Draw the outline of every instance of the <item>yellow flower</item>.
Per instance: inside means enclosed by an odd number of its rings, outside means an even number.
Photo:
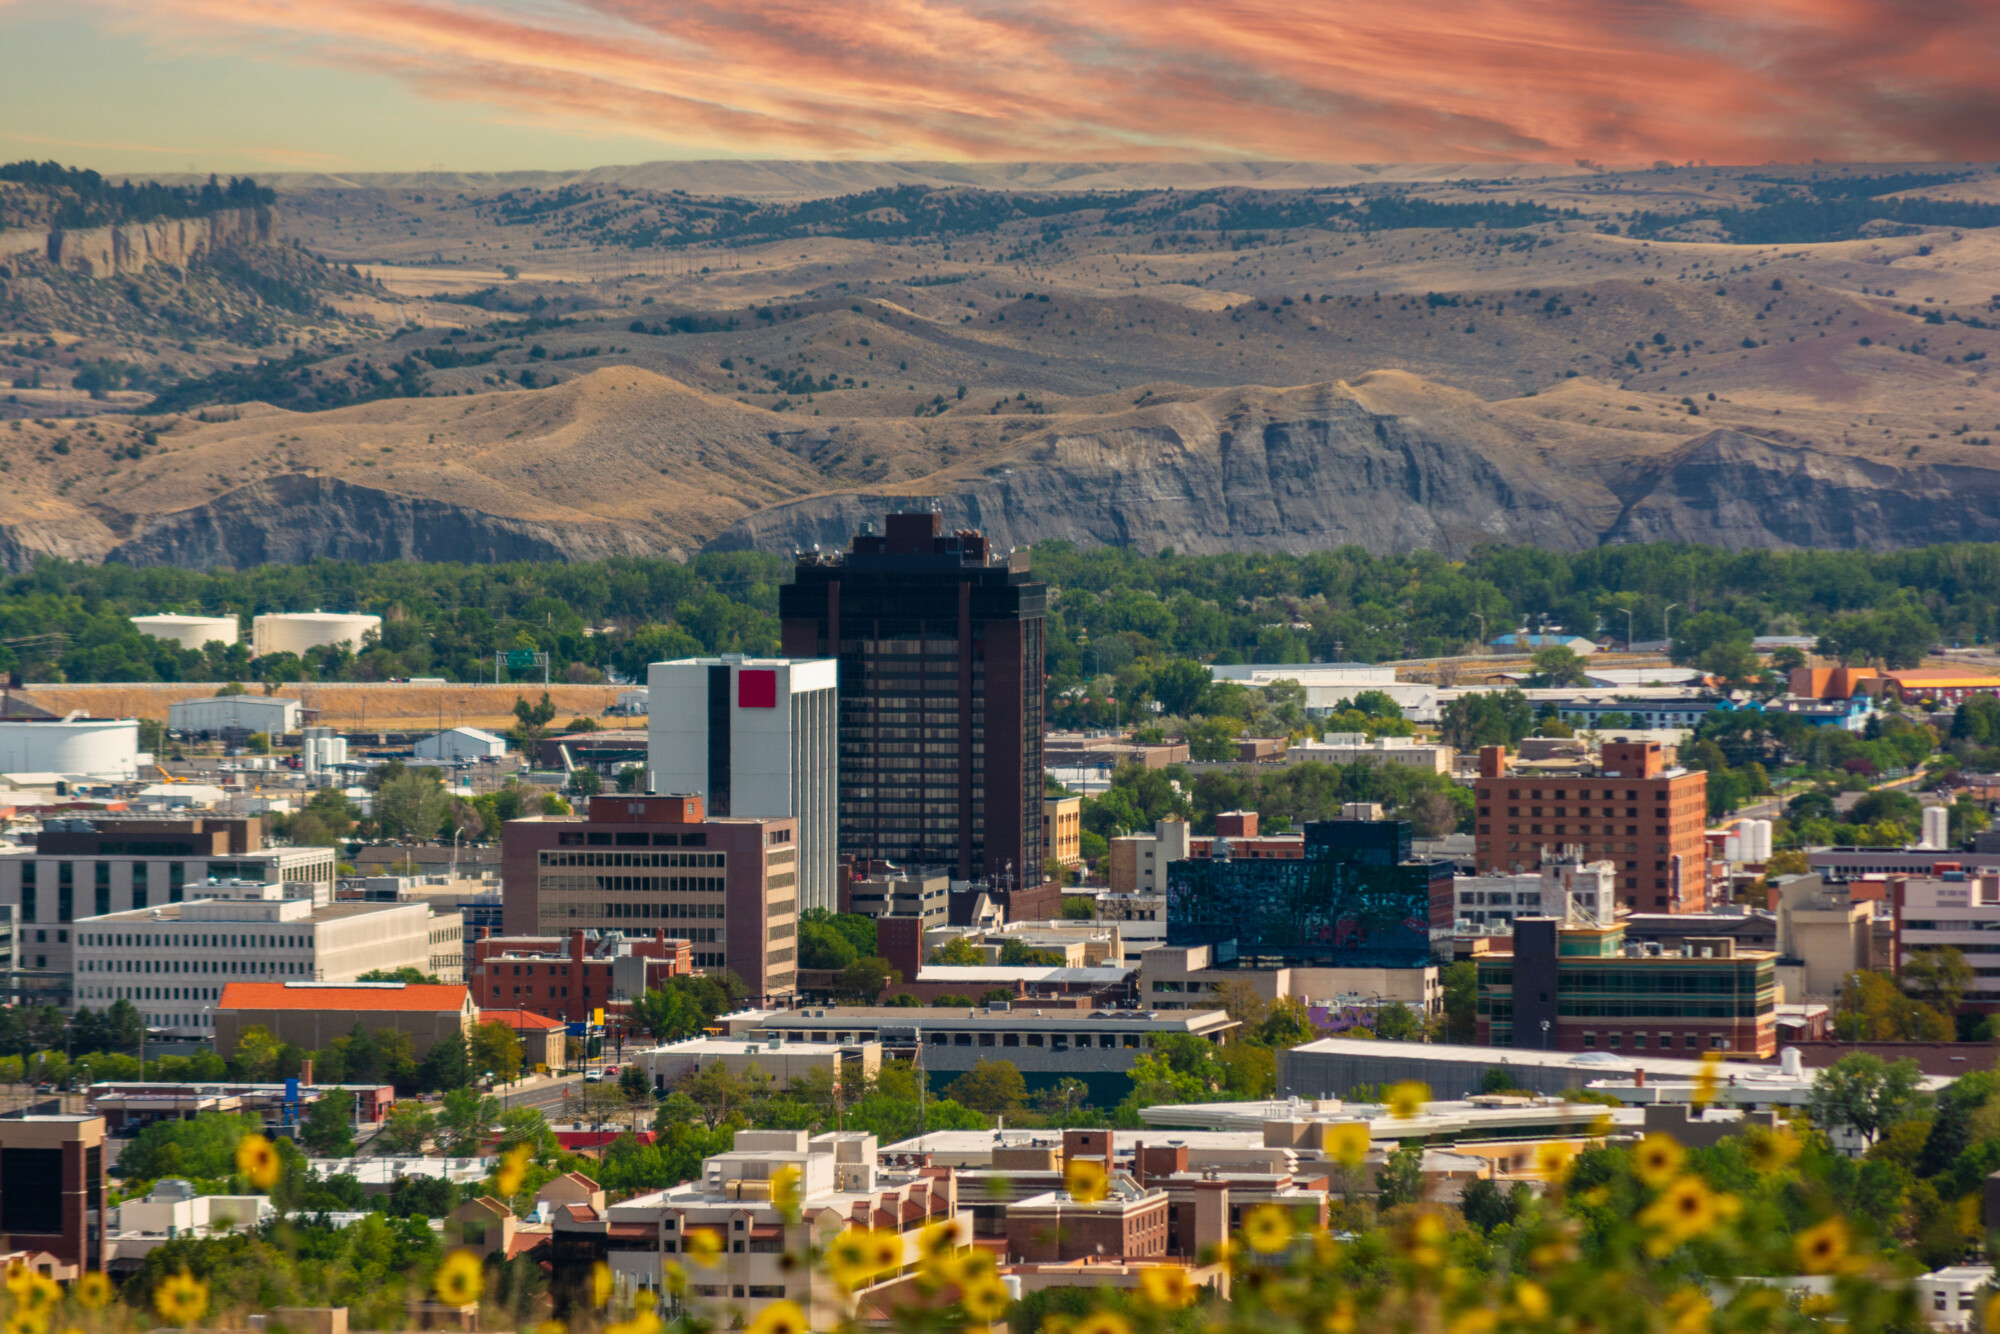
[[[722,1242],[718,1234],[711,1229],[703,1228],[691,1228],[684,1234],[682,1245],[683,1252],[697,1264],[705,1268],[714,1267],[723,1252]]]
[[[6,1334],[46,1334],[47,1320],[45,1315],[30,1312],[23,1310],[17,1310],[6,1317],[3,1328]]]
[[[1692,1101],[1697,1110],[1705,1109],[1714,1100],[1719,1084],[1718,1072],[1721,1060],[1720,1051],[1711,1050],[1703,1053],[1701,1067],[1695,1079]]]
[[[441,1303],[453,1306],[464,1306],[479,1302],[484,1290],[484,1271],[479,1255],[468,1249],[458,1249],[447,1255],[434,1276],[434,1289]]]
[[[277,1184],[282,1173],[282,1164],[275,1148],[263,1135],[252,1133],[243,1136],[238,1142],[235,1153],[236,1168],[256,1190],[269,1191]]]
[[[1277,1204],[1266,1203],[1255,1206],[1244,1219],[1241,1228],[1242,1237],[1252,1249],[1262,1254],[1271,1254],[1284,1250],[1291,1242],[1294,1230],[1291,1217]]]
[[[45,1322],[48,1316],[62,1301],[62,1289],[54,1280],[36,1271],[29,1270],[19,1281],[10,1281],[9,1286],[18,1310],[31,1315]]]
[[[870,1230],[864,1234],[864,1243],[867,1248],[870,1267],[874,1273],[893,1273],[900,1270],[905,1260],[905,1245],[902,1237],[896,1230],[886,1228]]]
[[[1544,1141],[1536,1147],[1536,1162],[1538,1170],[1545,1179],[1554,1182],[1559,1182],[1565,1179],[1579,1154],[1579,1149],[1575,1144],[1562,1141]]]
[[[1341,1252],[1341,1244],[1326,1227],[1315,1227],[1311,1234],[1316,1260],[1322,1265],[1332,1265],[1338,1260]]]
[[[1081,1203],[1093,1203],[1104,1200],[1108,1193],[1108,1175],[1103,1164],[1095,1159],[1070,1159],[1065,1165],[1064,1176],[1065,1188],[1073,1199]]]
[[[1394,1086],[1388,1093],[1387,1104],[1392,1115],[1400,1119],[1410,1119],[1420,1114],[1424,1105],[1431,1100],[1431,1091],[1428,1085],[1415,1081],[1405,1081]]]
[[[1069,1334],[1132,1334],[1130,1323],[1118,1314],[1106,1311],[1098,1311],[1079,1319],[1070,1327]]]
[[[1447,1327],[1447,1334],[1487,1334],[1498,1325],[1498,1315],[1488,1308],[1475,1308],[1463,1312],[1452,1319]]]
[[[568,1334],[568,1325],[564,1322],[555,1318],[538,1322],[533,1328],[533,1334]]]
[[[1683,1176],[1667,1186],[1653,1203],[1639,1214],[1640,1222],[1656,1235],[1648,1242],[1648,1247],[1655,1255],[1664,1255],[1683,1242],[1710,1230],[1718,1216],[1717,1197],[1698,1177]]]
[[[948,1266],[944,1267],[941,1276],[963,1289],[983,1279],[998,1276],[998,1265],[990,1251],[971,1249],[952,1255]]]
[[[802,1207],[801,1171],[796,1165],[786,1164],[773,1171],[771,1178],[771,1196],[774,1207],[788,1220],[796,1220]]]
[[[1655,1132],[1645,1136],[1634,1151],[1634,1168],[1643,1183],[1658,1190],[1669,1184],[1678,1176],[1685,1154],[1681,1145],[1670,1134]]]
[[[497,1195],[503,1200],[510,1199],[520,1191],[531,1154],[530,1146],[524,1142],[506,1151],[494,1178]]]
[[[1548,1314],[1550,1303],[1546,1290],[1533,1281],[1524,1280],[1516,1284],[1513,1294],[1514,1303],[1524,1317],[1538,1322]]]
[[[988,1323],[1001,1319],[1010,1305],[1012,1298],[1004,1282],[996,1276],[989,1276],[961,1289],[960,1304],[968,1315],[977,1321]]]
[[[1325,1154],[1347,1168],[1358,1168],[1364,1163],[1372,1141],[1369,1126],[1365,1121],[1329,1123],[1324,1130],[1322,1147]]]
[[[1672,1334],[1704,1334],[1708,1328],[1712,1305],[1705,1295],[1693,1289],[1680,1289],[1666,1298],[1665,1307],[1670,1317],[1669,1329]]]
[[[1783,1170],[1800,1155],[1802,1146],[1798,1137],[1787,1128],[1771,1129],[1753,1127],[1744,1137],[1745,1154],[1755,1170],[1764,1175],[1771,1175]]]
[[[1357,1324],[1352,1300],[1345,1295],[1336,1300],[1322,1322],[1323,1334],[1354,1334]]]
[[[1155,1306],[1171,1309],[1185,1308],[1195,1300],[1197,1288],[1190,1280],[1186,1269],[1181,1265],[1161,1264],[1143,1267],[1139,1274],[1141,1290],[1145,1298]]]
[[[688,1288],[687,1271],[677,1263],[670,1260],[664,1262],[662,1266],[663,1285],[669,1294],[678,1297],[685,1297]]]
[[[1444,1259],[1443,1245],[1447,1238],[1447,1231],[1444,1224],[1435,1214],[1425,1213],[1414,1219],[1407,1229],[1403,1238],[1403,1253],[1415,1264],[1424,1268],[1434,1268],[1442,1264]]]
[[[1987,1303],[1984,1314],[1984,1328],[1988,1330],[2000,1329],[2000,1295],[1997,1295]]]
[[[748,1334],[808,1334],[808,1324],[803,1310],[794,1302],[780,1299],[769,1304],[748,1327]]]
[[[205,1313],[209,1299],[209,1288],[207,1282],[193,1278],[185,1269],[177,1274],[162,1280],[156,1288],[153,1295],[155,1309],[163,1320],[171,1324],[191,1325]]]
[[[85,1274],[76,1282],[73,1291],[80,1305],[87,1309],[100,1309],[108,1305],[115,1295],[113,1285],[107,1275],[100,1271],[93,1271]]]
[[[659,1334],[664,1327],[657,1314],[650,1309],[643,1309],[636,1312],[627,1320],[609,1324],[605,1328],[605,1334]]]
[[[871,1253],[866,1233],[859,1229],[850,1228],[837,1235],[829,1244],[826,1251],[828,1271],[835,1282],[843,1288],[851,1290],[865,1285],[872,1274]]]
[[[1836,1216],[1798,1233],[1794,1239],[1794,1247],[1801,1268],[1808,1274],[1824,1274],[1837,1269],[1848,1254],[1850,1240],[1848,1230],[1843,1220]]]
[[[611,1300],[614,1290],[614,1276],[608,1264],[602,1261],[598,1261],[593,1264],[590,1274],[590,1293],[592,1306],[600,1309],[606,1307]]]

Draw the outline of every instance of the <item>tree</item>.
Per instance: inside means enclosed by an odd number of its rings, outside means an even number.
[[[1465,695],[1446,704],[1441,711],[1440,735],[1444,742],[1460,750],[1472,750],[1491,745],[1514,746],[1534,728],[1534,715],[1526,697],[1517,688],[1502,692]]]
[[[770,1077],[754,1064],[750,1065],[741,1076],[736,1075],[723,1062],[715,1062],[705,1067],[685,1073],[676,1083],[675,1088],[693,1101],[705,1126],[713,1131],[733,1112],[768,1094],[771,1084]]]
[[[1061,915],[1064,920],[1094,920],[1096,915],[1096,899],[1082,895],[1065,895],[1061,901]]]
[[[433,772],[412,771],[386,780],[376,795],[374,808],[376,822],[384,837],[401,841],[430,839],[436,836],[449,808],[449,797]]]
[[[398,982],[411,985],[427,984],[432,985],[440,984],[440,979],[436,975],[428,974],[413,966],[406,965],[392,970],[378,969],[369,970],[358,977],[357,982]]]
[[[1377,1009],[1373,1026],[1378,1039],[1412,1042],[1423,1035],[1423,1020],[1403,1002],[1393,1001]]]
[[[1514,1222],[1531,1204],[1532,1196],[1525,1182],[1518,1182],[1505,1195],[1490,1178],[1476,1178],[1466,1184],[1461,1194],[1461,1212],[1469,1224],[1487,1235],[1501,1225]]]
[[[1025,1081],[1016,1064],[1006,1060],[989,1060],[979,1059],[972,1070],[961,1075],[944,1089],[947,1097],[965,1106],[991,1114],[1005,1114],[1018,1111],[1026,1098]]]
[[[500,1114],[500,1101],[471,1088],[462,1086],[446,1093],[437,1117],[437,1135],[441,1149],[449,1156],[468,1156],[482,1151],[484,1143]]]
[[[933,948],[927,960],[930,964],[954,966],[978,966],[984,962],[980,953],[965,937],[959,936],[947,941],[944,945]]]
[[[173,1174],[208,1179],[223,1179],[235,1174],[235,1147],[245,1134],[262,1130],[257,1116],[206,1112],[186,1121],[160,1121],[146,1127],[120,1152],[119,1168],[129,1183]]]
[[[1377,1177],[1377,1207],[1384,1211],[1398,1206],[1417,1203],[1423,1195],[1423,1147],[1416,1140],[1406,1140],[1388,1155]]]
[[[1088,1087],[1080,1080],[1070,1077],[1065,1077],[1034,1094],[1033,1102],[1037,1110],[1050,1117],[1055,1125],[1066,1125],[1070,1115],[1088,1102]]]
[[[565,784],[565,790],[573,795],[587,797],[599,794],[603,786],[601,776],[593,769],[585,767],[577,767],[570,772]]]
[[[1288,1049],[1313,1040],[1317,1035],[1304,1000],[1297,996],[1287,996],[1274,1002],[1265,1018],[1256,1029],[1256,1040],[1264,1046],[1274,1049]]]
[[[315,1154],[322,1157],[348,1157],[354,1152],[353,1126],[355,1102],[355,1094],[343,1089],[335,1089],[327,1092],[309,1106],[304,1116],[299,1136]]]
[[[513,1028],[504,1022],[492,1021],[477,1025],[473,1030],[468,1057],[470,1065],[504,1083],[511,1083],[520,1076],[524,1057],[522,1045]]]
[[[1213,673],[1199,662],[1187,659],[1174,659],[1163,664],[1153,671],[1150,682],[1150,691],[1166,715],[1187,716],[1194,712],[1211,683]]]
[[[1535,670],[1534,684],[1541,688],[1556,688],[1586,684],[1588,679],[1585,660],[1573,650],[1564,645],[1552,645],[1539,650],[1533,655],[1532,664]]]
[[[1476,965],[1468,959],[1448,965],[1441,975],[1445,1016],[1445,1040],[1452,1043],[1469,1044],[1475,1040],[1477,1019],[1476,1011],[1477,977]]]
[[[1190,759],[1199,762],[1226,762],[1237,759],[1238,749],[1236,739],[1244,730],[1244,724],[1240,720],[1229,717],[1209,717],[1190,729],[1186,737]]]
[[[524,697],[517,697],[512,710],[517,720],[516,734],[523,752],[532,756],[537,749],[540,741],[546,734],[549,723],[555,718],[557,710],[545,690],[539,703],[531,706]]]
[[[392,1155],[420,1155],[436,1129],[436,1118],[417,1103],[397,1103],[392,1109],[371,1143],[373,1149]]]
[[[1892,1125],[1912,1112],[1918,1104],[1922,1073],[1914,1060],[1903,1060],[1892,1064],[1864,1051],[1844,1057],[1816,1074],[1808,1105],[1814,1122],[1824,1127],[1849,1129],[1871,1146]]]
[[[1977,978],[1974,970],[1958,947],[1948,947],[1912,951],[1901,967],[1902,984],[1921,1001],[1947,1016],[1953,1015]]]
[[[499,1143],[508,1148],[527,1143],[538,1158],[557,1152],[559,1144],[542,1111],[534,1107],[514,1107],[506,1110],[500,1119]]]
[[[1058,967],[1064,964],[1064,956],[1054,951],[1037,949],[1016,938],[1011,937],[1003,941],[999,954],[999,963],[1004,966]]]
[[[903,981],[901,973],[886,960],[879,957],[856,959],[838,974],[837,985],[841,993],[871,1000],[889,986]]]
[[[839,971],[854,963],[860,954],[843,933],[824,922],[801,919],[798,928],[799,949],[798,960],[800,968]]]
[[[455,1032],[433,1044],[415,1070],[415,1081],[420,1089],[437,1091],[458,1089],[465,1085],[470,1077],[467,1064],[467,1050],[463,1039]]]

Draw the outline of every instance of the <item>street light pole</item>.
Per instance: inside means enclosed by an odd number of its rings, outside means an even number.
[[[1670,612],[1681,604],[1670,603],[1663,609],[1663,638],[1669,641],[1669,651],[1671,652]]]
[[[1634,637],[1633,626],[1633,609],[1629,608],[1622,609],[1628,620],[1627,653],[1631,652]]]

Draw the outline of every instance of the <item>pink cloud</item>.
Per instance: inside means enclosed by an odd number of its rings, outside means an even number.
[[[222,41],[271,58],[325,62],[389,73],[432,97],[493,105],[511,122],[544,117],[654,138],[680,152],[874,158],[1071,159],[1263,157],[1334,161],[1568,160],[1962,159],[2000,157],[2000,7],[1989,0],[1426,0],[1343,0],[1339,4],[1240,0],[564,0],[558,5],[399,0],[98,0],[164,44]]]

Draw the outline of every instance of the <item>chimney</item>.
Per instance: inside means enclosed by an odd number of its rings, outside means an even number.
[[[310,1086],[313,1081],[313,1060],[309,1057],[305,1057],[301,1063],[299,1077],[299,1081],[302,1086]]]
[[[1646,1071],[1642,1068],[1637,1068],[1634,1072],[1634,1084],[1635,1088],[1644,1088],[1646,1085]]]
[[[1229,1238],[1229,1189],[1226,1182],[1209,1180],[1195,1182],[1193,1248],[1197,1257],[1210,1248],[1220,1248]]]

